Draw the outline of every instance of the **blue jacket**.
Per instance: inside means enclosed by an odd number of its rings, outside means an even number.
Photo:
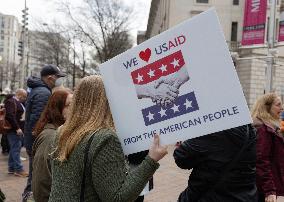
[[[34,140],[34,136],[32,135],[32,131],[41,114],[44,109],[44,108],[47,103],[48,99],[51,94],[51,90],[40,78],[34,77],[30,77],[27,81],[27,85],[31,90],[27,98],[26,105],[25,123],[24,132],[25,136],[24,140],[25,146],[27,150],[32,151],[32,147]]]

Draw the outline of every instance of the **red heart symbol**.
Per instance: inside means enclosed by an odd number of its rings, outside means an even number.
[[[149,61],[151,54],[151,49],[148,48],[144,51],[142,51],[139,53],[139,57],[143,60],[147,62]]]

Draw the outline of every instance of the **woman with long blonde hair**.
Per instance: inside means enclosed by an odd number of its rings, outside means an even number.
[[[254,124],[257,130],[257,163],[256,161],[257,175],[256,179],[259,195],[259,202],[276,202],[276,196],[284,196],[284,162],[283,158],[284,154],[284,141],[283,134],[280,134],[279,130],[280,124],[280,115],[283,110],[282,103],[280,97],[275,93],[270,93],[262,96],[257,100],[252,110],[252,116]]]
[[[143,189],[148,180],[154,173],[159,166],[158,161],[165,156],[167,152],[166,147],[159,146],[159,137],[155,136],[153,144],[150,149],[149,154],[139,167],[132,172],[127,174],[123,151],[120,143],[115,131],[112,117],[106,96],[101,76],[89,76],[84,78],[76,89],[74,95],[70,113],[65,123],[61,129],[56,143],[57,147],[53,155],[54,159],[52,166],[52,187],[49,202],[66,201],[70,202],[85,201],[90,201],[94,202],[101,201],[105,201],[109,202],[116,201],[126,202],[135,200]]]

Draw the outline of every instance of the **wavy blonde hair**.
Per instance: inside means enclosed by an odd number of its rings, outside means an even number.
[[[62,162],[68,159],[71,153],[74,149],[86,135],[97,130],[101,128],[110,128],[114,129],[114,126],[112,117],[107,98],[105,92],[103,82],[101,76],[96,75],[86,77],[81,81],[77,88],[76,88],[71,106],[70,113],[65,123],[62,127],[59,133],[59,140],[57,150],[56,148],[57,159]]]
[[[272,105],[277,98],[279,98],[279,96],[275,93],[269,93],[262,96],[256,101],[254,105],[251,113],[253,119],[260,119],[265,122],[274,125],[278,125],[279,127],[280,121],[280,117],[273,117],[270,112]]]

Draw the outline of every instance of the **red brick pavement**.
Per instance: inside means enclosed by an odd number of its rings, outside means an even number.
[[[169,149],[169,154],[160,162],[161,166],[154,176],[154,188],[145,198],[145,202],[175,202],[180,192],[186,187],[189,171],[180,169],[175,166],[172,155],[173,151],[172,145]],[[27,178],[22,178],[7,174],[7,166],[8,156],[4,156],[0,153],[0,185],[1,189],[5,192],[7,198],[6,202],[21,202],[21,194],[25,186]],[[23,162],[24,168],[27,169],[28,167],[28,160]],[[284,198],[280,198],[277,202],[284,202]],[[25,151],[22,151],[22,156],[26,156]]]

